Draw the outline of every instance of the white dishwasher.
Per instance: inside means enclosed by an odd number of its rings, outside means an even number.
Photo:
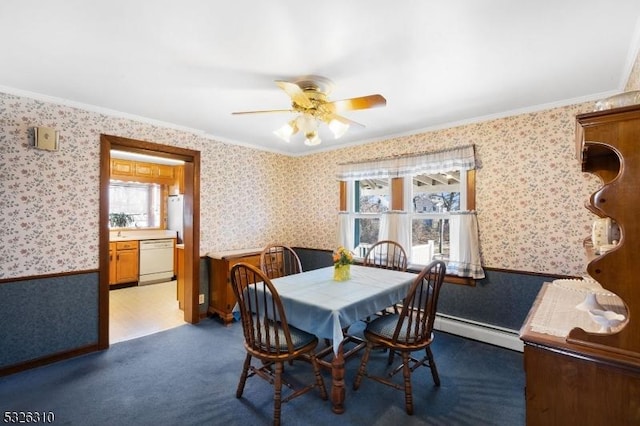
[[[139,285],[170,281],[174,275],[174,239],[157,239],[155,240],[140,240],[139,251],[140,258],[139,263]]]

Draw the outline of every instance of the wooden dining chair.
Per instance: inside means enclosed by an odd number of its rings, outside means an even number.
[[[383,240],[375,243],[366,253],[363,262],[364,266],[368,266],[394,270],[406,271],[408,263],[406,252],[400,244],[391,240]]]
[[[397,242],[390,240],[381,240],[374,244],[366,253],[363,261],[363,265],[373,267],[402,271],[407,271],[408,261],[406,253],[403,247]],[[394,313],[399,313],[399,306],[395,303],[392,308]],[[385,314],[389,313],[388,308],[378,313],[381,314]],[[368,323],[370,318],[366,318]]]
[[[433,328],[439,295],[446,269],[445,263],[441,261],[434,261],[423,269],[413,282],[403,302],[400,314],[393,314],[378,317],[369,323],[364,330],[364,337],[366,341],[366,347],[353,386],[354,391],[359,389],[363,376],[400,390],[404,389],[406,411],[409,415],[413,414],[413,401],[411,381],[411,375],[415,369],[423,365],[429,367],[436,387],[441,385],[434,358],[430,346],[434,339]],[[399,353],[402,357],[402,364],[389,372],[387,376],[378,376],[367,373],[367,365],[372,349],[379,347],[389,349],[388,365],[393,365],[393,353]],[[403,386],[391,380],[393,376],[401,370],[403,373]],[[425,349],[425,356],[421,359],[414,358],[411,352]]]
[[[232,287],[240,309],[246,355],[236,393],[237,399],[242,397],[247,378],[257,375],[274,385],[274,425],[279,425],[281,416],[281,404],[289,401],[307,392],[316,386],[319,390],[321,398],[326,400],[328,396],[314,351],[318,343],[318,337],[289,325],[278,292],[264,272],[254,266],[244,263],[237,263],[231,270]],[[283,381],[284,362],[303,357],[312,365],[315,378],[314,382],[296,390],[293,386]],[[291,391],[286,398],[282,398],[282,387],[284,383]],[[252,366],[252,357],[260,361],[260,366]]]
[[[271,244],[264,248],[260,255],[260,263],[262,271],[271,279],[273,279],[303,272],[301,262],[298,256],[293,249],[287,246],[278,244]],[[330,344],[328,339],[325,339],[325,345],[329,346]],[[293,365],[293,359],[288,362]]]
[[[300,259],[293,249],[285,245],[271,244],[264,248],[260,256],[260,263],[262,271],[271,279],[294,274],[302,272],[302,267]]]

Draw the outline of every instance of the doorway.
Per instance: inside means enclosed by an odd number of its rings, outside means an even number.
[[[194,324],[198,322],[200,317],[198,300],[199,288],[199,266],[200,260],[199,251],[199,211],[200,152],[182,148],[103,134],[100,138],[101,143],[100,164],[100,212],[99,217],[100,241],[99,328],[99,347],[103,349],[109,347],[109,229],[108,225],[111,149],[184,161],[184,227],[183,232],[184,254],[184,321]]]

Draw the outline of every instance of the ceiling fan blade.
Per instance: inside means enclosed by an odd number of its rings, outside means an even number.
[[[341,100],[329,102],[324,106],[330,108],[334,112],[341,112],[345,111],[366,109],[371,108],[385,106],[386,104],[386,100],[381,94],[375,94],[366,96]]]
[[[327,114],[326,117],[326,122],[328,123],[332,120],[336,120],[342,123],[347,125],[352,126],[363,128],[365,127],[363,124],[359,123],[344,117],[336,114]]]
[[[264,110],[250,111],[232,112],[233,115],[251,114],[272,113],[285,113],[283,112],[291,113],[296,112],[290,109],[279,109],[277,110]]]
[[[280,80],[275,80],[276,84],[290,96],[293,102],[300,106],[305,108],[309,108],[313,107],[313,103],[311,101],[301,88],[297,84],[286,81]]]

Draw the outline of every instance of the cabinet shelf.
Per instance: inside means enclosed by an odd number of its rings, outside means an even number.
[[[577,115],[577,137],[576,141],[581,157],[583,170],[597,175],[603,180],[603,186],[591,196],[589,210],[603,217],[612,217],[624,231],[624,238],[615,250],[602,255],[590,257],[587,272],[605,288],[621,297],[628,307],[629,318],[634,319],[633,313],[640,311],[640,291],[635,283],[640,273],[640,262],[635,258],[640,251],[640,219],[635,211],[640,205],[640,192],[637,187],[640,177],[640,106],[634,106]],[[577,328],[570,332],[567,341],[575,344],[606,351],[624,353],[625,357],[637,358],[640,364],[640,321],[632,320],[620,332],[613,335],[594,335]]]

